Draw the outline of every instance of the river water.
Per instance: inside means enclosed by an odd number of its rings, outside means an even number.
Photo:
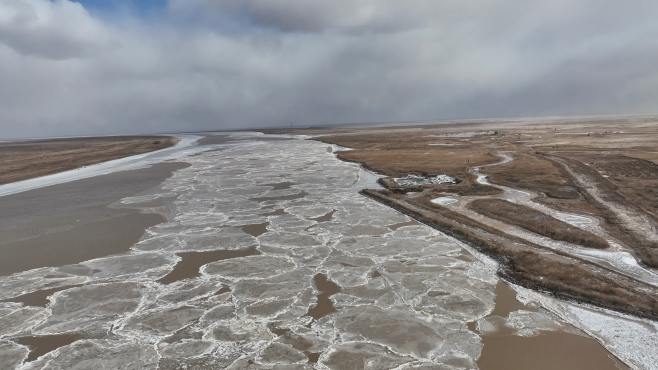
[[[247,369],[390,369],[458,369],[462,368],[521,369],[529,366],[520,357],[538,360],[536,368],[551,368],[552,356],[565,356],[558,368],[609,369],[624,367],[609,351],[558,314],[568,309],[528,291],[518,303],[515,292],[495,276],[496,264],[452,238],[358,194],[359,189],[373,184],[372,176],[355,164],[338,161],[329,145],[308,140],[270,140],[261,135],[233,134],[234,142],[207,145],[209,150],[174,158],[190,165],[177,170],[154,191],[125,198],[114,205],[162,215],[167,220],[147,229],[143,237],[128,252],[63,266],[44,267],[0,277],[0,328],[0,360],[3,369],[87,369],[92,368],[159,369]],[[650,368],[650,357],[634,359],[634,366]],[[570,360],[566,347],[578,353],[585,361]],[[642,321],[647,333],[656,326]],[[623,347],[614,354],[623,358]]]

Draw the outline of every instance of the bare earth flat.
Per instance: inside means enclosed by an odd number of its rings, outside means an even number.
[[[74,138],[18,141],[10,142],[0,142],[0,184],[8,183],[51,174],[120,158],[149,152],[169,147],[175,144],[177,140],[173,137],[153,136],[126,136],[121,137]]]

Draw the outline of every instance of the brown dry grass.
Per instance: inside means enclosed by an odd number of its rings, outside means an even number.
[[[512,203],[504,200],[496,199],[479,199],[470,203],[468,207],[479,213],[506,223],[522,227],[527,230],[553,239],[581,245],[589,248],[604,249],[610,245],[602,238],[587,231],[573,226],[548,215],[528,207]]]
[[[550,161],[534,155],[519,152],[514,154],[514,160],[508,163],[488,168],[486,170],[490,180],[494,183],[511,187],[528,189],[537,192],[545,193],[548,197],[560,199],[579,199],[580,195],[576,187],[571,180],[569,176],[562,171]]]
[[[0,143],[0,184],[8,183],[41,176],[94,164],[124,157],[148,152],[168,147],[176,143],[176,139],[171,137],[151,136],[111,137],[39,140]]]
[[[377,149],[355,150],[340,152],[339,157],[345,160],[364,163],[368,167],[387,176],[399,176],[411,173],[423,175],[430,175],[447,174],[452,176],[464,178],[470,167],[496,162],[498,158],[486,150],[475,150],[471,148],[458,148],[449,150],[441,149],[421,148],[423,149]]]

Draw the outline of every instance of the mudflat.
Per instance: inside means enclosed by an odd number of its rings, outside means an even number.
[[[0,184],[9,183],[78,168],[120,158],[149,152],[169,147],[176,143],[177,139],[166,136],[125,136],[121,137],[107,137],[75,138],[17,141],[0,143]]]
[[[111,204],[125,197],[137,195],[157,186],[174,171],[187,165],[180,163],[161,163],[144,169],[119,172],[52,186],[3,197],[0,203],[0,233],[3,237],[0,241],[0,276],[41,267],[66,265],[127,251],[143,234],[145,229],[163,221],[163,217],[158,214],[147,214],[128,207],[110,207]]]

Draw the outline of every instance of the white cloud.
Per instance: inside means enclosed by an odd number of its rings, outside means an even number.
[[[3,0],[0,4],[0,41],[16,50],[17,52],[46,58],[59,59],[71,58],[89,54],[93,52],[106,41],[107,32],[101,24],[92,18],[80,4],[64,0],[51,1],[35,0]]]
[[[393,0],[336,1],[284,0],[171,0],[166,11],[158,19],[101,17],[68,0],[4,0],[0,2],[0,120],[1,136],[19,136],[179,130],[202,128],[248,127],[295,123],[420,120],[462,117],[588,113],[627,113],[657,110],[658,72],[653,63],[658,56],[658,3],[642,0],[627,4],[605,0],[556,1],[488,0],[475,1]]]

